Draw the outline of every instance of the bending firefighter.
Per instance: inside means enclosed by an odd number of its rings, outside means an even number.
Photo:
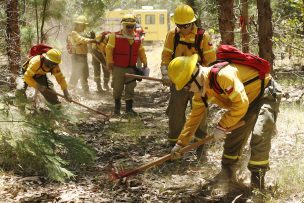
[[[114,33],[109,36],[109,40],[106,47],[106,57],[108,69],[112,72],[112,77],[113,95],[115,102],[114,114],[120,114],[121,104],[121,99],[123,91],[125,90],[124,98],[126,102],[126,113],[136,114],[133,109],[134,90],[136,86],[136,80],[129,78],[124,77],[125,73],[135,74],[137,69],[136,68],[137,57],[139,56],[140,59],[143,64],[143,69],[147,68],[147,60],[144,48],[139,37],[135,35],[135,25],[136,21],[134,16],[130,14],[126,14],[121,21],[122,26],[122,30]]]
[[[61,103],[60,102],[56,93],[53,89],[53,84],[48,78],[46,74],[50,73],[55,76],[56,79],[62,90],[67,101],[71,101],[71,98],[67,89],[67,84],[65,78],[60,70],[59,65],[61,62],[61,51],[55,49],[51,49],[44,54],[35,56],[34,56],[23,65],[20,76],[18,79],[16,94],[21,97],[26,98],[26,90],[28,86],[30,86],[38,90],[50,104],[56,105]]]
[[[88,44],[91,43],[96,43],[96,41],[97,40],[84,37],[84,31],[87,25],[88,25],[87,20],[85,16],[78,16],[74,22],[74,30],[68,35],[67,40],[67,47],[68,51],[72,56],[71,55],[72,61],[72,72],[69,83],[72,87],[76,87],[79,79],[80,79],[82,87],[83,92],[88,92],[89,90],[88,82],[87,80],[89,76],[89,71],[87,58],[88,50]]]
[[[167,113],[169,120],[169,130],[168,139],[170,143],[174,145],[182,129],[186,119],[185,116],[186,106],[193,96],[193,93],[182,89],[177,90],[168,77],[168,72],[167,68],[170,61],[179,56],[190,56],[195,53],[199,53],[199,63],[205,66],[212,62],[216,59],[215,51],[212,44],[209,34],[202,29],[197,27],[195,24],[196,18],[193,9],[187,5],[179,5],[176,9],[173,17],[176,25],[176,29],[169,32],[166,38],[162,54],[161,70],[162,76],[163,84],[170,86],[170,99],[166,113]],[[202,122],[195,135],[196,138],[199,139],[206,135],[206,123]],[[197,151],[197,155],[199,159],[205,157],[201,155],[204,147],[200,147]],[[206,111],[204,116],[208,116]]]
[[[266,74],[264,81],[265,86],[262,90],[263,84],[262,80],[258,79],[259,71],[249,66],[231,63],[227,63],[219,71],[215,79],[217,84],[215,85],[211,77],[213,66],[206,68],[197,64],[198,57],[196,54],[189,57],[177,57],[169,64],[168,73],[169,77],[174,84],[177,90],[186,89],[194,94],[191,113],[181,133],[175,146],[171,151],[175,156],[182,147],[187,145],[204,117],[207,103],[213,103],[228,110],[223,115],[213,133],[215,140],[225,139],[224,148],[222,159],[222,170],[218,176],[221,179],[227,179],[231,181],[236,181],[236,165],[241,155],[242,150],[247,141],[248,137],[252,134],[250,142],[251,156],[248,164],[248,168],[251,173],[251,186],[254,188],[264,189],[264,175],[269,169],[269,154],[271,146],[271,139],[275,132],[275,125],[278,113],[281,96],[281,90],[270,74]],[[229,133],[226,129],[238,123],[241,119],[245,121],[245,125]],[[215,87],[215,86],[223,91],[219,93]]]

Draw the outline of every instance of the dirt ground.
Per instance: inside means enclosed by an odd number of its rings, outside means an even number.
[[[43,177],[36,176],[30,177],[23,177],[10,172],[0,172],[0,202],[254,202],[249,191],[249,173],[246,167],[246,156],[243,157],[239,179],[242,184],[232,186],[229,190],[225,187],[215,188],[212,184],[212,179],[220,170],[220,164],[222,148],[222,143],[216,143],[212,142],[208,145],[207,160],[198,161],[194,152],[186,153],[181,160],[170,161],[136,176],[120,181],[113,181],[109,179],[111,167],[123,165],[126,170],[139,166],[169,153],[171,148],[166,141],[168,120],[165,114],[169,95],[169,89],[156,82],[142,81],[136,86],[135,109],[140,115],[136,117],[129,117],[124,114],[111,118],[109,122],[105,121],[103,117],[77,106],[81,111],[91,114],[88,119],[79,121],[79,132],[73,132],[75,136],[80,136],[97,151],[97,158],[94,164],[74,171],[76,175],[75,179],[62,183],[52,182]],[[292,153],[293,144],[297,142],[294,137],[288,142],[284,142],[285,128],[279,128],[277,136],[273,140],[273,148],[271,152],[272,168],[266,176],[266,180],[270,193],[276,185],[276,177],[279,172],[280,160]],[[89,80],[92,94],[84,96],[78,88],[70,93],[79,101],[104,112],[111,112],[113,108],[113,101],[111,92],[106,92],[102,94],[97,94],[92,72]],[[160,77],[159,67],[162,44],[146,46],[149,66],[152,77]],[[290,127],[300,127],[301,122],[295,126],[290,124],[289,129],[290,135],[298,130]],[[282,124],[286,118],[280,114],[277,123]],[[296,200],[304,198],[303,192]],[[219,115],[211,115],[210,121]],[[249,154],[247,149],[244,154]],[[66,74],[70,72],[66,69]],[[122,109],[124,110],[124,103]]]

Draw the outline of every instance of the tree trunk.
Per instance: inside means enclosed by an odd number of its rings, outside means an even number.
[[[233,10],[234,0],[218,0],[219,7],[218,8],[219,22],[219,26],[221,37],[221,43],[223,44],[227,44],[234,45],[234,33],[235,23]]]
[[[6,36],[7,46],[7,52],[9,64],[10,69],[13,74],[17,75],[18,69],[19,71],[21,57],[20,52],[21,51],[20,46],[20,38],[19,21],[18,0],[7,0],[7,8],[6,12],[7,16],[7,23],[6,30],[7,38]]]
[[[271,63],[271,67],[273,64],[274,56],[272,48],[273,27],[272,24],[272,12],[270,4],[270,0],[257,0],[258,16],[258,24],[259,52],[259,56],[267,60]]]
[[[241,3],[242,7],[241,8],[241,17],[240,21],[241,29],[242,49],[243,52],[248,53],[249,51],[249,41],[248,24],[248,0],[242,0]]]

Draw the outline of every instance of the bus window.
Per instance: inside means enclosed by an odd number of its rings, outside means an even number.
[[[149,14],[145,16],[145,24],[155,24],[155,15],[151,14]]]
[[[159,19],[159,24],[164,24],[165,22],[164,23],[165,19],[164,14],[160,14]]]

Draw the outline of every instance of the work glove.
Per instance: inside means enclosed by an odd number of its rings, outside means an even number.
[[[162,82],[164,86],[171,86],[172,83],[168,76],[168,73],[167,66],[163,65],[160,69],[161,69],[162,77]]]
[[[180,151],[183,147],[180,145],[176,143],[174,147],[172,148],[171,153],[171,159],[177,159],[181,158],[182,155]]]
[[[67,89],[65,89],[64,91],[63,89],[64,96],[66,101],[71,102],[72,100],[72,98],[69,93]]]
[[[47,91],[47,87],[43,85],[37,84],[37,88],[36,89],[41,92],[43,92]]]
[[[223,140],[226,138],[227,134],[229,134],[232,132],[229,132],[224,128],[218,125],[214,130],[213,133],[214,138],[216,141]]]

